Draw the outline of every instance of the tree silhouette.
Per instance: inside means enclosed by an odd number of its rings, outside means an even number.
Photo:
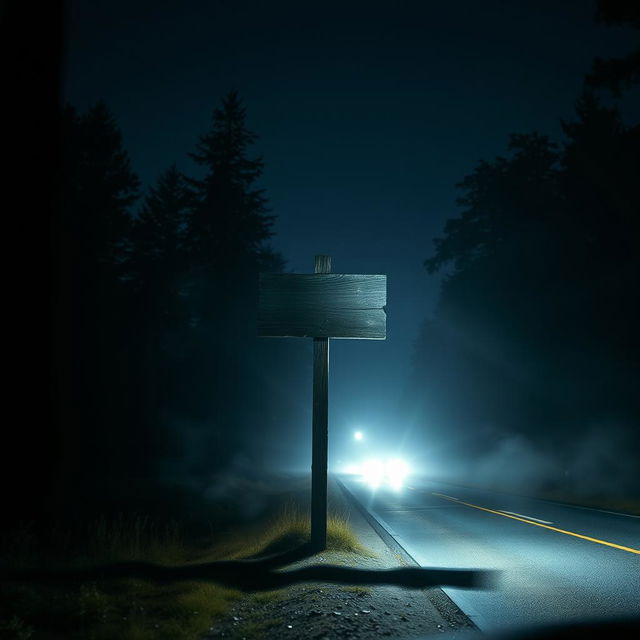
[[[640,82],[640,46],[623,58],[602,59],[598,58],[594,60],[591,71],[586,77],[586,82],[590,87],[607,89],[615,96],[619,97],[623,91]],[[609,25],[629,25],[640,30],[640,4],[634,0],[597,0],[596,20]]]
[[[255,188],[255,183],[262,175],[264,163],[261,157],[249,158],[248,148],[256,142],[257,136],[246,128],[246,109],[242,106],[236,91],[231,91],[222,101],[222,106],[214,110],[211,131],[201,136],[195,152],[189,154],[192,159],[206,170],[204,179],[189,179],[195,193],[196,201],[187,231],[187,241],[198,266],[207,267],[239,268],[242,264],[255,266],[264,243],[273,235],[272,228],[274,217],[268,214],[267,202],[263,189]]]
[[[246,111],[233,91],[214,112],[211,131],[201,137],[192,158],[204,169],[202,177],[190,178],[171,165],[148,190],[136,216],[131,211],[138,194],[138,181],[131,168],[116,121],[103,103],[82,114],[67,106],[62,114],[65,161],[63,182],[65,257],[65,297],[60,303],[68,318],[58,350],[58,380],[64,429],[60,467],[60,506],[123,510],[129,506],[122,499],[135,495],[130,501],[152,499],[169,481],[162,471],[170,466],[173,480],[202,488],[210,483],[212,470],[224,468],[234,456],[250,450],[259,451],[269,435],[298,418],[289,396],[300,382],[299,353],[277,341],[259,340],[256,335],[257,282],[260,270],[278,271],[284,267],[284,260],[268,246],[274,218],[269,212],[264,191],[256,186],[263,170],[263,160],[249,155],[256,136],[245,127]]]
[[[427,322],[416,352],[415,397],[424,399],[423,411],[437,416],[445,426],[454,424],[482,447],[495,447],[495,433],[519,433],[542,446],[553,443],[565,449],[585,434],[588,424],[621,424],[640,419],[640,406],[635,389],[640,383],[639,298],[635,284],[640,276],[640,262],[635,248],[640,240],[639,212],[635,173],[640,157],[639,126],[625,126],[616,109],[602,106],[591,93],[586,93],[576,102],[576,120],[562,123],[566,138],[560,149],[538,134],[511,136],[508,156],[482,163],[459,184],[461,215],[446,222],[443,235],[434,240],[435,251],[424,263],[429,272],[445,271],[440,300],[435,316]],[[630,452],[640,445],[637,435],[627,438]]]
[[[79,114],[70,106],[65,107],[62,116],[64,148],[63,199],[66,222],[72,238],[73,257],[77,273],[93,277],[98,272],[109,278],[118,272],[118,266],[123,262],[131,223],[131,207],[138,198],[139,180],[131,169],[129,158],[123,146],[122,136],[114,117],[102,101],[89,108],[85,114]]]
[[[576,323],[573,332],[580,349],[592,355],[593,364],[589,373],[598,383],[598,397],[606,403],[617,403],[621,412],[636,416],[640,415],[640,404],[634,390],[640,383],[640,333],[640,295],[637,288],[640,266],[637,248],[640,241],[640,207],[637,189],[637,168],[640,164],[640,125],[624,125],[617,110],[601,106],[593,95],[587,93],[577,103],[578,120],[563,125],[567,140],[564,151],[561,184],[566,203],[567,219],[574,221],[571,260],[565,271],[571,270],[575,283],[570,297],[582,310],[583,321]]]
[[[258,341],[255,335],[258,273],[261,269],[278,270],[284,265],[281,257],[270,249],[267,242],[272,235],[274,217],[269,212],[264,190],[255,186],[263,171],[263,158],[250,156],[250,149],[258,137],[246,127],[246,112],[236,92],[230,92],[213,112],[211,130],[201,136],[194,152],[188,155],[205,171],[203,177],[180,180],[179,190],[185,195],[177,228],[175,219],[170,223],[179,235],[184,267],[177,280],[178,303],[186,315],[183,328],[172,336],[174,355],[164,377],[171,380],[159,403],[171,408],[165,413],[168,423],[187,425],[191,436],[199,441],[198,452],[181,458],[192,477],[203,478],[227,462],[232,452],[244,449],[254,440],[250,435],[256,428],[255,422],[267,404],[268,387],[262,382],[264,363],[276,368],[278,345],[268,346]],[[149,213],[143,212],[139,225],[144,225]],[[174,447],[178,452],[186,445],[182,441]],[[137,226],[138,232],[145,234],[143,226]]]
[[[456,200],[458,205],[464,208],[460,217],[446,221],[444,236],[434,240],[435,254],[424,263],[430,274],[452,263],[455,273],[462,273],[476,263],[485,261],[504,251],[520,255],[519,251],[514,250],[514,245],[527,239],[524,234],[532,232],[535,226],[545,223],[545,216],[549,213],[550,200],[554,198],[554,166],[558,159],[557,151],[546,136],[537,135],[511,135],[508,149],[512,154],[511,158],[498,157],[494,162],[481,161],[472,174],[456,186],[467,193]]]
[[[132,220],[131,208],[138,196],[139,181],[132,169],[115,119],[103,103],[97,103],[81,115],[69,105],[60,113],[63,145],[63,163],[60,188],[62,208],[60,222],[62,242],[61,255],[61,283],[57,303],[66,320],[60,322],[62,328],[57,336],[57,393],[59,397],[59,423],[63,425],[58,494],[74,493],[75,488],[100,482],[100,474],[127,459],[126,438],[118,438],[119,428],[126,429],[126,395],[119,390],[124,387],[131,369],[127,348],[127,301],[122,281]]]
[[[184,287],[183,281],[188,264],[185,242],[187,226],[194,201],[194,197],[183,175],[173,165],[159,177],[156,185],[149,188],[142,209],[133,224],[130,237],[131,243],[131,252],[128,266],[133,287],[137,293],[141,293],[147,307],[148,315],[156,315],[168,321],[169,317],[176,314],[180,305],[180,297]]]
[[[135,421],[147,448],[147,457],[153,457],[159,444],[165,441],[167,434],[161,427],[162,417],[176,402],[174,390],[182,371],[171,352],[184,342],[189,318],[187,291],[188,253],[185,244],[186,227],[193,203],[193,195],[183,175],[173,165],[160,175],[155,186],[149,187],[140,211],[132,225],[127,263],[128,311],[130,315],[129,332],[129,353],[134,354],[133,360],[135,385],[135,396],[131,404],[131,414],[136,416]]]

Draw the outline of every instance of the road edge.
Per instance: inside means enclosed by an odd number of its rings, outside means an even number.
[[[355,507],[390,550],[397,555],[407,564],[413,566],[421,566],[406,549],[400,541],[400,538],[387,523],[367,510],[365,506],[355,497],[338,476],[334,474],[333,477],[345,497]],[[463,626],[475,631],[481,631],[480,627],[474,621],[474,613],[463,611],[449,595],[441,587],[433,587],[425,590],[425,595],[444,619],[451,624]]]

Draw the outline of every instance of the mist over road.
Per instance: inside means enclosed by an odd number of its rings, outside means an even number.
[[[493,631],[536,624],[560,623],[640,616],[640,517],[427,481],[412,482],[400,492],[380,489],[374,492],[353,477],[342,477],[342,481],[349,490],[421,566],[501,570],[495,588],[486,591],[451,589],[444,590],[483,631]]]

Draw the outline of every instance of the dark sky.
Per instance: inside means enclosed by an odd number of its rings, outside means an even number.
[[[261,136],[257,148],[267,162],[263,182],[278,220],[273,245],[284,254],[292,271],[312,272],[314,253],[330,254],[335,272],[388,274],[388,341],[333,341],[331,355],[331,417],[333,433],[341,437],[353,428],[384,431],[407,375],[413,341],[424,317],[433,309],[438,293],[438,277],[429,277],[421,266],[446,218],[456,213],[454,185],[479,162],[504,152],[508,133],[538,131],[560,138],[559,118],[571,118],[573,104],[593,58],[622,56],[632,48],[634,31],[594,23],[595,4],[587,0],[342,1],[74,0],[68,5],[64,97],[81,110],[102,97],[117,116],[136,171],[148,185],[173,161],[186,173],[195,169],[185,155],[210,124],[211,111],[229,89],[236,88],[248,107],[248,126]]]

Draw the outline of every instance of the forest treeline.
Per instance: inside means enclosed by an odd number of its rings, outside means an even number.
[[[136,496],[158,495],[156,483],[189,485],[201,493],[216,473],[239,462],[234,457],[252,451],[268,451],[267,435],[274,436],[293,420],[291,407],[300,407],[283,395],[283,389],[294,390],[300,356],[282,341],[259,340],[256,336],[257,273],[283,270],[284,259],[270,248],[274,220],[264,190],[256,186],[263,171],[263,160],[251,152],[257,137],[247,128],[245,108],[235,92],[230,92],[213,112],[211,126],[190,154],[198,175],[187,176],[171,165],[143,195],[114,116],[102,102],[82,113],[67,105],[61,113],[62,164],[58,245],[59,270],[54,297],[56,413],[59,430],[53,503],[55,510],[90,503],[105,509],[110,501],[120,509]]]
[[[169,495],[157,490],[158,483],[188,485],[202,494],[220,469],[243,466],[243,474],[274,452],[300,451],[301,433],[308,437],[310,358],[299,342],[256,338],[257,273],[284,269],[284,259],[270,248],[274,221],[265,191],[259,187],[264,162],[252,152],[256,137],[247,126],[245,107],[232,91],[213,112],[211,124],[189,155],[197,168],[188,176],[172,165],[144,193],[130,161],[115,117],[102,102],[81,113],[69,105],[57,116],[62,155],[58,183],[60,205],[53,222],[53,421],[47,486],[33,492],[46,494],[50,511],[87,506],[123,508],[123,498]],[[481,163],[460,184],[460,215],[448,221],[425,264],[429,272],[444,274],[439,304],[417,341],[410,385],[397,419],[413,421],[417,438],[467,470],[478,470],[466,461],[480,457],[494,475],[510,470],[529,480],[603,483],[605,478],[613,488],[637,481],[636,459],[640,452],[640,299],[639,125],[626,123],[611,101],[597,98],[602,87],[620,96],[639,79],[637,51],[622,60],[596,61],[572,119],[563,123],[564,139],[559,145],[540,133],[512,135],[505,156]],[[619,2],[598,2],[602,21],[640,24],[638,16],[614,11]]]
[[[607,492],[640,490],[637,462],[640,452],[640,123],[626,123],[605,88],[619,97],[640,78],[640,50],[621,60],[596,60],[571,120],[562,121],[563,141],[557,144],[539,133],[511,135],[506,155],[480,162],[458,185],[460,215],[448,220],[425,265],[429,272],[444,274],[438,308],[425,322],[417,345],[408,404],[430,439],[460,462],[458,473],[469,478],[481,476],[487,481],[530,483]],[[599,2],[599,19],[640,26],[638,7],[628,14],[629,3]]]

